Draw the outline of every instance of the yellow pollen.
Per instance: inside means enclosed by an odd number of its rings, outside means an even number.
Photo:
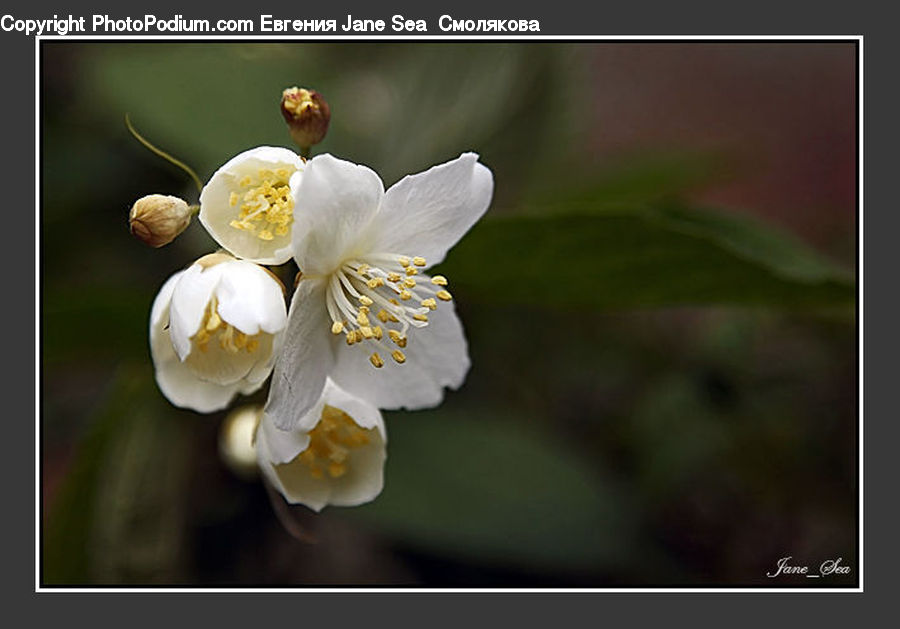
[[[410,259],[408,257],[404,256],[400,256],[398,259],[399,264],[404,267],[408,267],[410,263]]]
[[[402,351],[398,350],[394,350],[392,353],[392,356],[395,361],[400,364],[404,363],[406,360],[406,358]]]
[[[339,335],[343,331],[344,327],[343,323],[339,321],[335,321],[332,325],[331,330],[332,334]]]
[[[374,367],[379,368],[383,367],[384,362],[377,352],[374,352],[370,357],[370,362]]]
[[[450,301],[452,298],[451,294],[446,290],[441,290],[436,293],[436,297],[444,301]]]
[[[277,465],[276,469],[285,466],[303,465],[307,468],[310,475],[315,479],[324,479],[326,474],[332,478],[340,478],[347,473],[352,463],[352,451],[369,443],[371,434],[375,429],[364,429],[357,425],[350,416],[337,408],[326,405],[322,411],[321,420],[309,434],[309,446],[290,463]]]
[[[394,298],[390,298],[389,301],[391,304],[400,306],[399,305],[399,302],[395,299]]]
[[[192,336],[191,340],[201,352],[206,353],[209,349],[209,344],[214,338],[221,349],[231,354],[235,354],[243,350],[249,353],[255,352],[259,345],[259,338],[263,332],[252,336],[244,334],[226,322],[222,320],[217,310],[218,306],[217,298],[213,297],[207,305],[205,316],[197,333]]]
[[[362,263],[356,269],[359,274],[366,274],[371,267],[367,264],[366,263]]]
[[[367,325],[360,327],[359,331],[365,339],[370,339],[374,338],[375,334],[372,328]]]
[[[373,328],[373,332],[374,336],[377,340],[381,340],[383,336],[383,331],[381,327],[380,326],[376,326]]]
[[[357,323],[362,327],[370,325],[370,322],[365,312],[360,311],[357,317]]]
[[[414,316],[413,314],[413,319],[420,321],[427,322],[429,317],[425,314],[415,314]]]
[[[286,236],[293,219],[294,202],[288,182],[293,170],[286,168],[280,168],[275,171],[264,169],[257,171],[257,177],[245,176],[238,183],[242,193],[232,191],[229,196],[229,203],[233,206],[240,204],[238,216],[229,223],[233,228],[252,233],[262,240],[271,242],[276,236]]]
[[[415,275],[419,272],[416,268],[412,267],[407,267],[405,271],[405,272],[407,276],[411,276]]]
[[[408,288],[413,288],[416,286],[416,282],[414,278],[410,277],[408,277],[403,281],[403,285],[407,287]]]
[[[436,285],[442,286],[446,286],[448,283],[447,278],[441,275],[437,275],[431,278],[431,282]]]
[[[377,317],[381,322],[386,323],[391,320],[391,316],[386,310],[382,309],[377,313]]]
[[[384,285],[384,279],[380,277],[376,277],[371,279],[367,281],[367,285],[370,289],[374,289]]]
[[[399,295],[401,300],[405,301],[411,299],[412,295],[409,291],[405,289],[401,291]]]
[[[364,295],[359,298],[359,302],[365,306],[370,306],[374,303],[372,299]]]
[[[417,266],[422,267],[426,265],[426,261],[425,257],[417,256],[412,259],[413,264]]]
[[[387,280],[390,282],[396,282],[400,281],[402,276],[399,274],[395,272],[390,272],[387,276]]]
[[[432,298],[428,298],[421,301],[421,305],[430,309],[431,310],[435,310],[437,307],[436,301]]]

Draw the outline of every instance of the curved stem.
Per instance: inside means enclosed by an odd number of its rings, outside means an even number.
[[[135,129],[130,120],[129,114],[125,113],[125,123],[129,131],[138,141],[152,152],[186,172],[194,181],[197,187],[199,193],[202,191],[203,186],[202,182],[194,170],[184,163],[173,156],[152,144],[146,139]]]

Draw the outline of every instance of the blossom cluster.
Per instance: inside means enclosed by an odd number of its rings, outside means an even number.
[[[286,500],[318,511],[326,505],[354,506],[371,500],[382,491],[387,435],[380,409],[420,409],[440,403],[444,389],[460,387],[470,366],[466,341],[445,277],[427,273],[486,211],[493,195],[493,176],[474,153],[464,153],[454,160],[404,178],[386,190],[375,171],[325,153],[308,160],[286,148],[258,147],[237,155],[218,169],[201,190],[199,220],[222,250],[206,255],[167,280],[154,301],[150,319],[150,344],[158,387],[174,405],[209,414],[227,407],[236,395],[256,392],[272,376],[266,406],[260,411],[255,446],[259,469]],[[299,269],[292,296],[266,265],[281,265],[293,259]]]

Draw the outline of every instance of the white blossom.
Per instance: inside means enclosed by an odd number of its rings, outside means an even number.
[[[293,429],[285,431],[276,427],[271,415],[264,415],[257,432],[256,449],[259,466],[272,485],[292,504],[302,504],[318,512],[326,505],[355,506],[372,500],[382,491],[386,454],[386,433],[382,416],[376,407],[354,396],[327,379],[319,400],[300,418]]]
[[[300,184],[304,163],[300,156],[285,148],[262,146],[238,154],[217,170],[201,192],[199,219],[210,234],[221,246],[237,257],[261,264],[282,264],[290,259],[292,231],[295,198],[293,193]]]
[[[267,270],[252,263],[236,259],[224,254],[212,254],[202,258],[185,270],[175,274],[164,284],[153,304],[150,323],[150,342],[157,383],[164,394],[174,405],[202,412],[210,412],[224,408],[237,393],[249,394],[258,389],[271,372],[286,322],[286,315],[282,285]]]
[[[323,154],[307,163],[295,196],[293,255],[303,275],[291,303],[283,355],[277,363],[266,411],[280,429],[292,429],[299,425],[319,398],[328,376],[343,389],[381,408],[422,408],[439,404],[445,387],[460,387],[470,364],[463,329],[452,305],[446,277],[426,274],[486,211],[493,193],[493,176],[474,153],[467,153],[454,160],[404,178],[385,192],[380,177],[370,169]]]

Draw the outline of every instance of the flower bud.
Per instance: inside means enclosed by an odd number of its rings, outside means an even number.
[[[281,102],[281,111],[288,125],[293,140],[301,149],[305,149],[322,141],[326,134],[330,120],[330,109],[328,104],[322,96],[316,91],[303,88],[292,87],[284,90]]]
[[[136,237],[152,247],[161,247],[175,239],[189,225],[193,212],[189,205],[183,200],[177,197],[157,194],[153,194],[143,197],[135,202],[130,212],[129,223],[131,233]]]
[[[241,478],[250,479],[256,477],[257,467],[257,457],[255,445],[255,435],[263,410],[261,406],[242,406],[230,412],[224,420],[220,428],[219,439],[219,451],[221,459],[230,470]]]

